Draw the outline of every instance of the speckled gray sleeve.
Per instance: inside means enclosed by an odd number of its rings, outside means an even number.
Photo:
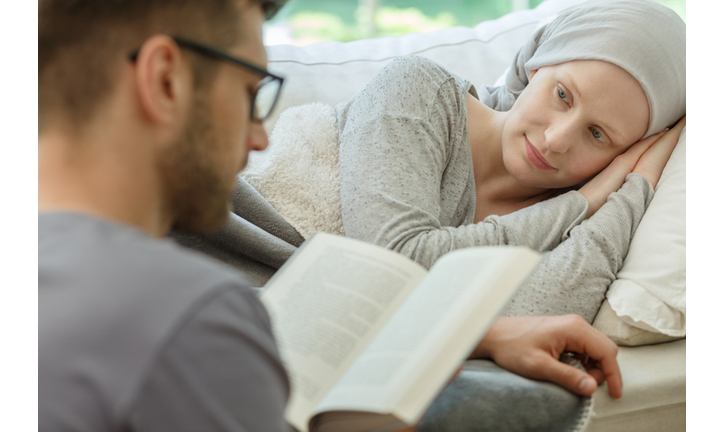
[[[357,97],[336,107],[340,131],[340,179],[343,223],[346,235],[383,246],[407,256],[428,268],[443,254],[464,247],[490,245],[523,245],[539,251],[550,250],[560,243],[570,230],[584,219],[587,201],[575,191],[505,216],[492,216],[479,223],[473,223],[475,208],[475,189],[467,126],[466,96],[472,85],[429,60],[414,56],[395,60],[372,80]]]
[[[504,312],[507,316],[579,314],[590,323],[595,317],[610,284],[614,281],[628,251],[630,242],[636,229],[653,197],[654,191],[649,181],[639,174],[629,174],[620,190],[610,195],[606,203],[593,216],[571,230],[570,237],[552,251],[545,254],[538,267],[522,287]]]

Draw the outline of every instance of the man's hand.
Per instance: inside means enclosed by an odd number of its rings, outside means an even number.
[[[682,130],[686,123],[685,115],[671,130],[660,132],[638,142],[632,146],[625,152],[617,157],[602,171],[582,187],[579,191],[589,202],[587,217],[592,216],[606,201],[609,195],[620,188],[628,174],[633,172],[642,174],[655,187],[678,141]]]
[[[607,381],[609,394],[616,398],[622,397],[622,381],[616,358],[618,351],[617,345],[578,315],[549,317],[500,317],[491,327],[470,358],[490,358],[500,366],[514,373],[529,378],[554,382],[575,393],[587,396],[593,394],[599,384]],[[559,357],[564,352],[574,352],[582,355],[588,360],[583,362],[588,373],[560,361]]]

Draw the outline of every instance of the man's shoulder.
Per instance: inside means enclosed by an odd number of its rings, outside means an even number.
[[[228,350],[244,350],[249,345],[244,338],[251,338],[269,352],[276,353],[268,315],[257,297],[237,272],[199,254],[185,249],[168,239],[155,239],[134,228],[83,215],[58,214],[39,216],[39,266],[38,279],[40,410],[47,424],[65,421],[62,413],[73,412],[77,420],[94,426],[108,420],[99,403],[113,411],[113,424],[122,424],[129,402],[135,398],[158,361],[183,334],[190,343],[188,351],[204,361],[219,354],[214,349],[200,350],[193,345],[209,338],[225,338],[224,343],[233,344]],[[187,370],[194,377],[198,371],[197,367]],[[79,363],[98,366],[78,368]]]
[[[54,310],[107,310],[102,321],[112,327],[114,322],[127,322],[129,316],[152,317],[151,321],[164,321],[170,325],[182,315],[200,307],[229,290],[236,291],[257,306],[258,300],[241,273],[200,253],[186,249],[169,239],[159,239],[151,237],[141,230],[90,216],[71,214],[58,214],[39,217],[38,281],[39,289],[39,307],[47,312],[45,318],[63,320],[62,314],[56,318]],[[83,314],[90,322],[94,316]]]
[[[78,267],[87,273],[110,279],[115,275],[137,278],[141,283],[144,279],[158,283],[166,280],[170,283],[186,285],[194,284],[211,285],[227,282],[246,285],[243,275],[232,268],[200,253],[181,246],[171,239],[155,239],[137,228],[85,215],[57,213],[39,216],[39,270],[48,267],[57,269]]]

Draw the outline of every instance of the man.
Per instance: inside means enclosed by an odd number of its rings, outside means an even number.
[[[170,35],[207,42],[255,65],[266,65],[262,38],[263,6],[270,15],[279,5],[272,1],[120,1],[40,1],[39,30],[39,418],[40,430],[240,430],[287,431],[282,412],[288,395],[288,382],[271,335],[269,317],[253,293],[234,272],[177,247],[164,237],[172,226],[191,231],[207,231],[220,227],[228,216],[228,202],[237,172],[244,166],[249,150],[265,149],[268,140],[260,123],[248,120],[266,113],[250,111],[255,89],[265,77],[254,70],[219,62],[173,40]]]
[[[273,340],[268,314],[239,273],[163,238],[174,228],[180,232],[207,233],[222,227],[229,216],[229,200],[239,171],[244,167],[249,151],[265,149],[268,140],[261,123],[272,107],[282,80],[264,71],[266,56],[262,41],[262,21],[275,13],[284,0],[119,0],[44,0],[39,3],[39,431],[161,430],[166,431],[280,431],[289,429],[282,417],[290,386]],[[590,394],[607,378],[611,395],[621,396],[615,345],[579,318],[553,318],[509,318],[498,321],[474,352],[476,356],[492,358],[504,367],[527,377],[554,381],[579,394]],[[576,351],[594,358],[590,375],[559,362],[556,355],[565,350]]]

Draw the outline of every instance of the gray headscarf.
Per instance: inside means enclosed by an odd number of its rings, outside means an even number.
[[[517,54],[506,77],[505,86],[480,89],[480,100],[496,110],[508,111],[528,83],[529,72],[538,68],[574,60],[603,60],[621,67],[638,80],[647,95],[650,109],[649,128],[644,136],[651,135],[674,123],[686,113],[686,24],[674,11],[652,0],[593,0],[580,7],[564,13],[535,32]]]

